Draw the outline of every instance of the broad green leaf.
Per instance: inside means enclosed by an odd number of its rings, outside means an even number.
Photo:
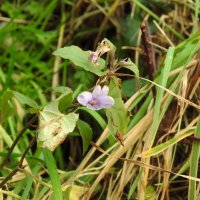
[[[54,200],[55,199],[62,200],[63,198],[61,184],[59,178],[58,172],[55,160],[52,154],[52,152],[47,149],[43,149],[44,158],[46,163],[47,168],[50,176],[51,182],[53,189]]]
[[[121,96],[121,92],[119,86],[119,81],[117,78],[113,78],[110,83],[109,89],[110,89],[109,95],[113,97],[115,102],[113,107],[106,109],[106,113],[108,120],[108,126],[110,131],[114,134],[115,134],[118,132],[122,134],[126,131],[129,120],[128,112],[126,108],[124,107],[124,103]]]
[[[102,76],[106,74],[107,73],[106,71],[102,71],[105,67],[105,61],[102,59],[100,57],[98,61],[99,65],[98,67],[97,67],[90,62],[88,58],[89,54],[89,51],[84,51],[78,47],[73,45],[71,46],[70,46],[58,49],[53,53],[53,55],[63,57],[61,58],[67,59],[74,63],[77,67],[78,66],[99,76]]]
[[[63,94],[70,93],[72,92],[71,88],[63,86],[60,86],[53,88],[53,90],[56,94],[57,93]]]
[[[134,73],[136,77],[135,78],[135,85],[137,90],[141,87],[140,84],[139,75],[139,71],[137,66],[132,62],[130,58],[127,59],[129,60],[121,60],[119,63],[120,67],[122,67],[128,69]]]
[[[137,76],[139,76],[139,71],[137,66],[132,62],[130,58],[129,57],[127,61],[125,60],[123,60],[119,62],[120,66],[126,68],[130,70]]]
[[[90,126],[90,125],[83,121],[79,119],[77,122],[77,127],[79,131],[82,138],[83,146],[83,153],[84,155],[87,150],[89,146],[90,142],[92,138],[92,130]]]
[[[80,136],[80,135],[78,132],[74,131],[70,133],[69,134],[70,137],[73,136],[71,137]]]
[[[134,17],[130,16],[132,15],[127,15],[120,21],[120,25],[122,29],[122,31],[121,33],[123,37],[126,44],[130,46],[137,46],[138,35],[140,32],[140,26],[143,20],[143,19],[139,10],[135,10],[134,13]]]
[[[70,113],[66,115],[62,113],[58,110],[58,101],[54,101],[47,105],[43,110],[39,112],[39,119],[38,138],[38,142],[43,148],[47,148],[52,151],[54,151],[57,146],[63,142],[69,133],[74,131],[75,126],[78,119],[78,114],[72,113]]]
[[[135,79],[129,79],[122,82],[122,91],[124,96],[129,98],[137,91]]]
[[[64,88],[63,88],[64,87],[60,88],[60,92],[62,88],[63,91],[63,92],[61,96],[57,99],[58,101],[58,108],[60,112],[61,110],[61,112],[67,108],[71,105],[73,99],[72,98],[72,91],[71,89],[66,87],[64,92]]]
[[[21,104],[30,106],[30,107],[34,108],[38,108],[38,106],[36,102],[29,97],[22,94],[18,92],[15,92],[14,90],[13,94]]]
[[[43,109],[44,112],[50,113],[54,115],[55,114],[61,113],[60,112],[58,108],[59,103],[56,99],[55,101],[53,101],[46,105]]]
[[[59,103],[58,108],[61,112],[66,109],[71,105],[72,101],[72,93],[70,93],[67,95],[63,94],[59,99]]]
[[[14,114],[16,109],[15,110],[15,106],[12,104],[11,100],[13,97],[17,99],[20,103],[24,105],[28,105],[30,108],[34,108],[36,111],[38,108],[38,106],[36,102],[29,97],[26,96],[18,92],[13,91],[9,90],[7,91],[5,91],[2,96],[1,107],[2,111],[1,116],[2,121],[4,121],[10,116]]]
[[[60,93],[61,95],[55,100],[47,105],[46,108],[48,107],[52,107],[50,109],[52,110],[53,109],[57,111],[60,111],[61,112],[66,109],[71,105],[72,101],[72,90],[70,88],[66,87],[61,86],[63,87],[58,87],[54,88],[54,92],[56,93]]]
[[[15,110],[11,102],[10,103],[10,99],[14,96],[13,95],[10,91],[5,91],[7,92],[4,92],[2,96],[1,107],[2,112],[1,113],[1,120],[4,121],[10,116],[14,114]]]

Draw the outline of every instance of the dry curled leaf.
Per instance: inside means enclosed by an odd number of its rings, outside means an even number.
[[[70,113],[66,115],[62,113],[58,110],[58,106],[57,102],[53,102],[44,108],[39,114],[39,118],[38,139],[38,143],[44,148],[46,148],[52,151],[54,151],[58,145],[60,145],[65,139],[69,133],[73,131],[76,125],[79,115],[74,113]]]

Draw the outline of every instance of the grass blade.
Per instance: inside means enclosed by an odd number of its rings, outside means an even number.
[[[152,136],[150,147],[153,145],[154,139],[156,135],[158,127],[159,127],[159,123],[161,119],[160,114],[160,110],[162,99],[164,92],[161,88],[157,88],[156,100],[155,104],[153,120],[152,129]],[[166,87],[168,78],[172,64],[173,57],[175,48],[174,47],[170,47],[167,54],[165,61],[164,66],[162,73],[160,77],[159,83],[162,87]]]
[[[198,168],[199,156],[200,152],[200,148],[199,141],[194,141],[193,143],[191,156],[190,169],[190,176],[197,177]],[[196,199],[196,181],[190,180],[189,182],[189,186],[188,190],[189,194],[189,198],[187,198],[191,200]],[[195,130],[195,135],[193,135],[197,138],[200,138],[200,116],[197,124],[196,132]]]
[[[193,134],[194,130],[192,129],[186,132],[182,132],[184,133],[177,135],[174,137],[159,145],[146,151],[142,152],[139,156],[143,157],[147,157],[156,155],[167,149],[173,145],[177,144],[180,141],[189,136]]]
[[[48,170],[50,176],[51,182],[53,188],[54,194],[54,199],[58,200],[62,200],[63,199],[62,196],[62,191],[61,184],[60,182],[58,173],[56,164],[53,156],[51,151],[47,149],[43,149],[43,152],[45,160]]]
[[[97,112],[93,110],[91,110],[85,107],[80,107],[79,110],[82,110],[88,113],[98,122],[102,129],[104,129],[106,127],[106,123],[102,116]]]

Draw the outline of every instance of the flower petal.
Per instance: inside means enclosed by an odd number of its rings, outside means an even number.
[[[94,110],[99,110],[103,108],[101,106],[97,104],[92,104],[94,105],[90,104],[87,104],[87,108]]]
[[[105,85],[104,87],[103,85],[102,91],[103,95],[107,96],[109,91],[109,89],[107,85]]]
[[[114,104],[114,99],[112,97],[108,96],[101,96],[103,97],[99,97],[98,100],[99,105],[103,108],[108,108],[113,106]]]
[[[102,93],[101,87],[102,86],[99,85],[95,86],[95,87],[92,93],[93,98],[94,97],[97,97],[101,95]]]
[[[93,98],[92,97],[92,93],[86,91],[81,93],[80,93],[77,98],[78,101],[81,105],[86,106],[87,106],[87,105]]]

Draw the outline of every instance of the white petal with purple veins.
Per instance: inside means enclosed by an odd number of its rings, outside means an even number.
[[[109,90],[108,86],[105,85],[104,87],[103,85],[102,92],[104,95],[108,95]]]
[[[87,106],[87,105],[91,100],[92,102],[93,96],[92,98],[92,93],[86,91],[81,93],[80,93],[77,98],[78,101],[81,105],[86,106]]]
[[[114,104],[114,99],[112,97],[108,96],[103,96],[98,99],[99,105],[103,108],[108,108],[113,106]]]
[[[93,98],[94,97],[97,97],[101,95],[102,94],[101,87],[102,86],[99,85],[95,86],[95,87],[92,93]]]

